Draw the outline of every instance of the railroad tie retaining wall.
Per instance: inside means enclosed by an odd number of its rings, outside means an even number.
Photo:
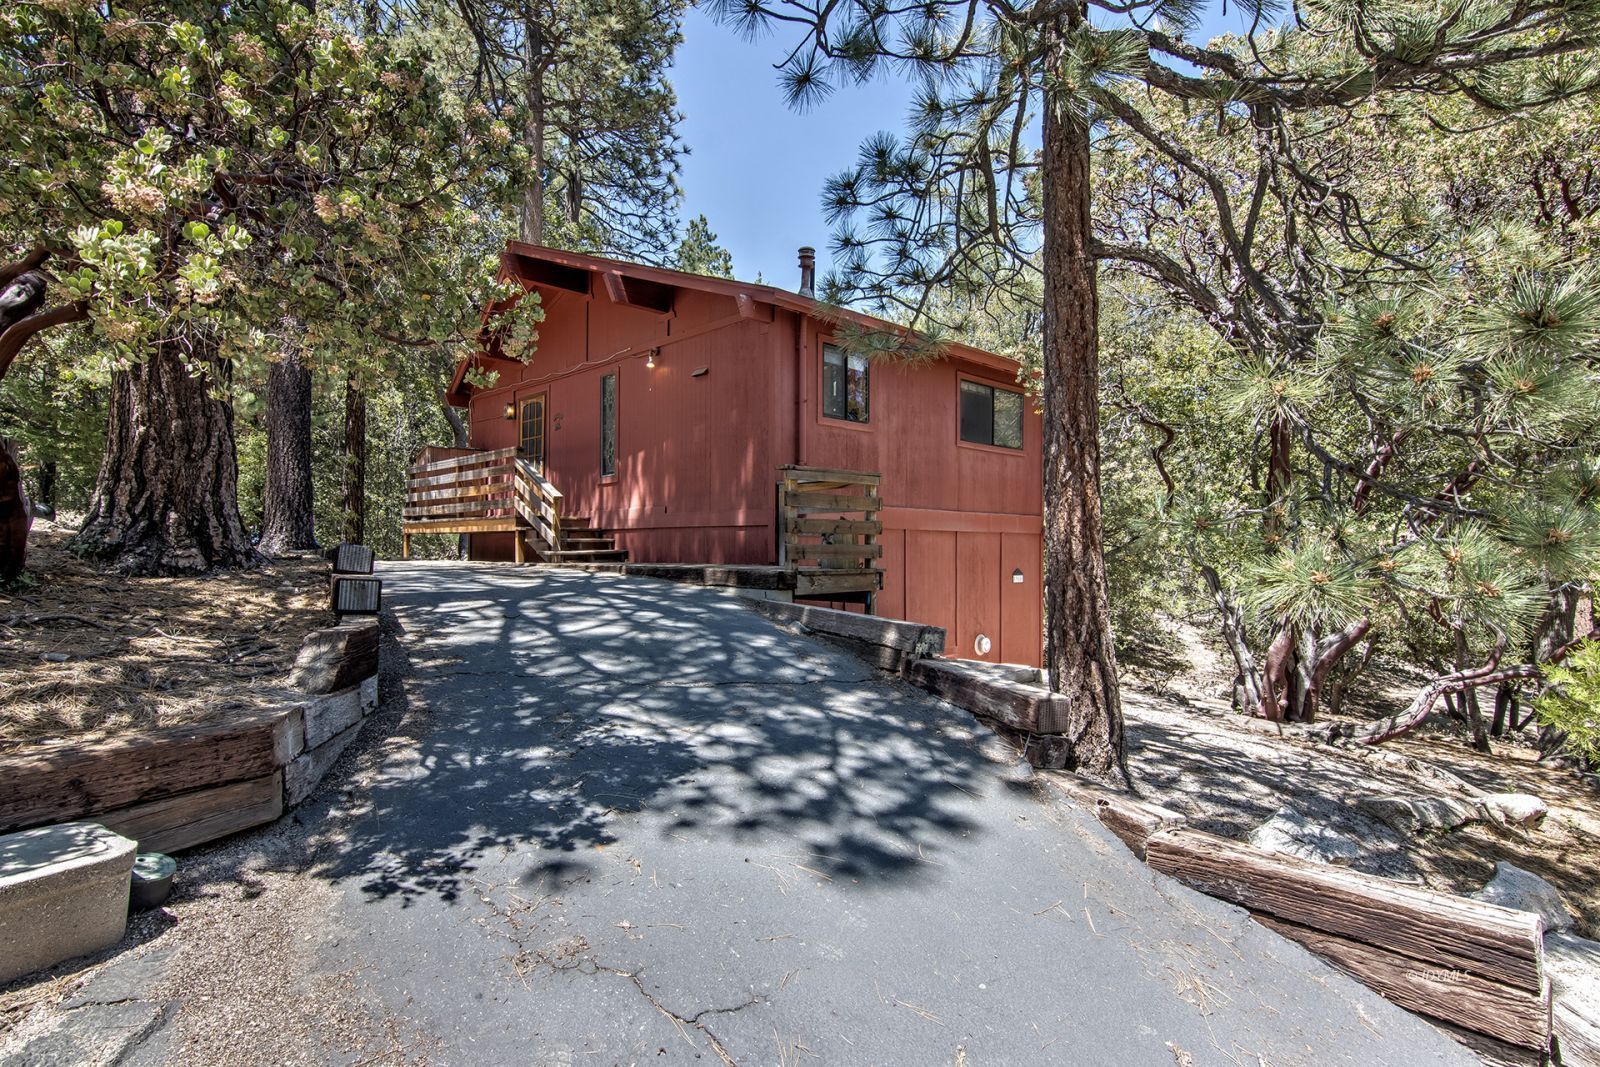
[[[797,627],[842,646],[882,669],[898,673],[905,671],[912,664],[940,654],[945,644],[945,632],[941,627],[777,600],[747,599],[745,606],[782,624]]]
[[[1256,921],[1328,960],[1391,1001],[1441,1023],[1494,1062],[1539,1064],[1554,1034],[1551,983],[1543,968],[1543,920],[1537,915],[1399,883],[1392,880],[1272,852],[1187,827],[1183,815],[1085,782],[1068,774],[1048,774],[1044,780],[1074,804],[1087,808],[1151,868],[1206,894],[1244,907]]]
[[[378,625],[376,619],[315,630],[304,642],[287,687],[273,701],[275,706],[218,723],[153,730],[136,736],[0,758],[0,780],[8,784],[0,798],[0,834],[72,820],[91,820],[137,841],[142,851],[177,851],[275,820],[308,796],[377,705]]]

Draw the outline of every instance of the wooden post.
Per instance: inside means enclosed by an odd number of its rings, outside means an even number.
[[[777,540],[778,544],[777,563],[780,568],[786,569],[790,566],[788,558],[787,543],[788,528],[787,499],[792,482],[787,478],[777,486]]]
[[[410,534],[402,534],[402,560],[410,560],[411,544]]]
[[[514,556],[516,564],[523,564],[525,560],[524,533],[520,528],[513,531],[514,539]]]

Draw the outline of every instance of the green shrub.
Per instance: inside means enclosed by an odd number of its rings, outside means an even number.
[[[1536,704],[1537,718],[1546,726],[1567,733],[1566,747],[1568,752],[1592,764],[1600,763],[1600,640],[1591,639],[1584,642],[1560,664],[1549,665],[1544,669],[1548,686]]]

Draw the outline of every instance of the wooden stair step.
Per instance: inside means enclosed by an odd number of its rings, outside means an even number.
[[[545,553],[545,559],[555,561],[590,562],[618,562],[627,560],[628,552],[623,549],[598,549],[568,550],[564,549],[559,551]]]
[[[611,537],[575,537],[562,535],[562,548],[584,548],[582,547],[609,549],[615,548],[615,539]]]

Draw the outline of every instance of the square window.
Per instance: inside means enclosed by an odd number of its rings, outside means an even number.
[[[962,379],[960,383],[960,439],[966,442],[1021,450],[1023,445],[1024,394]]]
[[[837,346],[826,343],[823,347],[823,413],[826,417],[861,423],[868,423],[870,412],[870,362],[865,355],[846,352]]]

